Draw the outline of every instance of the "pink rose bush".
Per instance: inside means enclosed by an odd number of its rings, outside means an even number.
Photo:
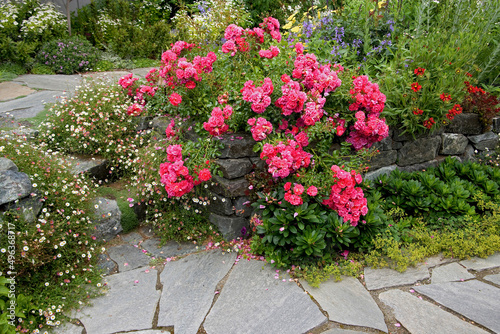
[[[334,185],[331,186],[331,190],[329,198],[324,200],[322,204],[326,205],[337,212],[344,220],[350,222],[351,226],[356,226],[362,215],[366,215],[368,211],[367,202],[362,189],[355,186],[362,182],[362,177],[354,171],[348,172],[335,165],[332,165],[331,169],[333,173],[333,177],[336,181]]]
[[[182,154],[182,145],[169,145],[166,150],[167,152],[167,162],[160,164],[159,173],[161,178],[161,182],[164,186],[169,198],[172,197],[180,197],[190,192],[194,187],[194,186],[211,179],[211,174],[209,169],[203,168],[199,170],[195,170],[192,172],[195,176],[190,175],[190,172],[183,159]]]
[[[353,227],[367,214],[367,201],[361,188],[361,167],[332,154],[329,150],[333,143],[348,142],[348,154],[363,156],[372,145],[388,136],[388,127],[381,115],[387,98],[367,76],[359,76],[338,64],[323,62],[315,55],[307,52],[301,43],[286,46],[286,41],[281,41],[280,24],[276,19],[268,17],[256,28],[246,29],[234,24],[227,26],[219,53],[203,51],[202,47],[182,41],[177,42],[162,54],[160,68],[150,70],[142,84],[130,74],[120,79],[119,83],[131,101],[128,113],[131,117],[148,114],[154,111],[156,115],[182,116],[190,121],[200,137],[211,145],[225,134],[243,130],[249,131],[256,142],[255,150],[260,149],[260,155],[276,189],[280,189],[282,202],[297,207],[311,202],[334,211]],[[211,159],[206,148],[199,148],[200,153],[183,160],[181,143],[183,134],[181,125],[170,119],[165,134],[169,142],[166,161],[159,166],[161,179],[169,198],[178,198],[190,192],[200,183],[210,180],[212,173],[208,167],[201,168],[200,160]],[[188,107],[201,100],[195,108]]]

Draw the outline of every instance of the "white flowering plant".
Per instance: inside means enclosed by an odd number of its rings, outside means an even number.
[[[27,298],[19,298],[14,321],[17,327],[16,332],[30,333],[43,332],[61,323],[65,311],[99,292],[95,285],[100,283],[100,274],[95,268],[97,259],[102,250],[92,236],[94,227],[91,221],[93,217],[93,209],[90,205],[95,196],[95,187],[85,174],[73,174],[70,170],[71,165],[68,159],[54,151],[48,150],[46,145],[37,145],[33,142],[28,142],[25,136],[12,135],[0,139],[0,155],[13,161],[22,173],[26,173],[30,178],[33,189],[29,199],[33,201],[39,201],[42,205],[40,213],[32,220],[20,210],[14,208],[3,215],[0,221],[0,283],[3,277],[15,276],[16,296],[31,296],[31,300]],[[15,257],[9,262],[10,249],[6,247],[14,234]],[[8,271],[16,271],[11,276]],[[0,317],[2,317],[2,307],[0,307]]]
[[[67,27],[66,17],[55,8],[54,4],[50,3],[45,4],[41,4],[35,8],[32,16],[22,22],[21,28],[21,32],[24,38],[34,40],[47,41],[55,37],[61,37],[65,35]]]
[[[150,137],[148,133],[140,133],[136,132],[137,121],[127,115],[127,101],[121,92],[119,86],[103,80],[88,80],[77,91],[72,98],[65,97],[49,109],[50,116],[40,125],[39,137],[49,148],[67,153],[89,154],[101,156],[108,159],[113,171],[109,179],[127,172],[130,168],[130,163],[134,158],[138,148],[147,144]]]

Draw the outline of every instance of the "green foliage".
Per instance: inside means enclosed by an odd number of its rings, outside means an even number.
[[[283,199],[283,191],[270,194],[259,193],[259,199],[251,205],[259,209],[263,224],[257,226],[256,232],[260,236],[260,240],[254,239],[254,246],[265,255],[267,259],[279,267],[294,265],[310,264],[321,261],[330,260],[336,252],[354,245],[360,233],[360,228],[344,222],[336,212],[328,210],[313,201],[305,203],[299,206],[294,206]]]
[[[96,46],[107,51],[113,52],[122,58],[128,59],[138,57],[154,58],[159,57],[162,51],[166,49],[172,40],[170,25],[167,20],[172,8],[164,1],[157,0],[145,2],[141,1],[109,0],[102,0],[93,2],[79,9],[77,15],[72,17],[72,29],[74,33],[84,36]]]
[[[36,58],[39,64],[50,66],[53,71],[57,73],[67,74],[71,74],[79,72],[84,72],[93,70],[99,57],[97,49],[91,45],[89,41],[78,37],[72,37],[70,38],[53,40],[43,45]]]
[[[298,273],[299,277],[303,278],[313,287],[319,287],[320,283],[324,281],[328,280],[332,278],[336,281],[340,281],[342,279],[341,276],[345,276],[358,277],[362,272],[362,264],[356,261],[348,260],[341,259],[334,263],[327,264],[321,267],[317,266],[308,266],[304,268]]]
[[[243,5],[237,1],[229,0],[211,0],[207,1],[197,1],[186,8],[181,8],[171,20],[175,24],[176,34],[176,39],[186,41],[190,43],[195,43],[209,49],[213,48],[224,35],[224,31],[229,24],[235,24],[244,27],[249,26],[249,14]]]
[[[35,64],[31,69],[31,74],[39,74],[44,75],[51,74],[55,74],[55,71],[49,66],[41,64]]]
[[[0,62],[12,62],[24,66],[29,65],[33,60],[33,58],[42,44],[56,38],[60,38],[67,35],[65,17],[55,9],[53,4],[42,4],[37,0],[30,0],[26,1],[13,3],[7,1],[0,4],[0,46]]]
[[[36,322],[40,316],[37,317],[32,314],[38,309],[31,301],[33,297],[26,296],[22,294],[16,294],[16,282],[14,276],[10,277],[0,275],[0,333],[5,334],[14,334],[18,323],[23,322]]]

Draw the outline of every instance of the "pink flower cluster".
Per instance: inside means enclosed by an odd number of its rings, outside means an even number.
[[[370,114],[374,114],[379,115],[383,111],[385,104],[386,96],[380,92],[378,84],[370,82],[367,76],[363,75],[354,79],[353,83],[355,87],[349,91],[351,95],[356,101],[349,106],[350,111],[364,110]]]
[[[332,71],[329,64],[320,66],[315,55],[313,54],[298,54],[294,63],[295,68],[292,72],[292,77],[296,79],[302,79],[301,82],[308,91],[325,94],[325,96],[334,91],[341,85],[341,81],[338,77],[336,71]]]
[[[295,141],[288,139],[287,145],[280,141],[276,146],[268,143],[265,144],[259,157],[268,164],[268,171],[274,178],[284,178],[302,167],[309,167],[312,154],[303,151],[302,146]]]
[[[282,114],[286,116],[290,115],[294,112],[299,113],[303,110],[303,106],[307,99],[307,96],[305,92],[301,91],[301,87],[299,83],[290,79],[291,78],[287,75],[282,76],[282,80],[285,84],[281,87],[282,93],[282,97],[278,98],[275,103],[276,106],[282,109]]]
[[[313,101],[309,102],[306,103],[306,107],[301,117],[301,119],[305,125],[310,126],[314,125],[314,124],[320,120],[324,113],[323,107],[326,101],[326,98],[318,98],[317,101]]]
[[[370,114],[367,118],[363,111],[358,111],[355,115],[357,120],[352,128],[346,141],[352,144],[355,149],[359,150],[362,148],[370,148],[374,143],[382,140],[388,136],[389,128],[383,119],[378,118],[378,116],[374,114]]]
[[[193,177],[189,173],[189,169],[184,165],[184,161],[182,159],[182,149],[181,145],[171,145],[167,147],[167,158],[169,162],[162,163],[160,166],[159,173],[161,177],[161,182],[165,187],[168,197],[180,197],[193,189],[194,185]]]
[[[259,52],[259,56],[262,58],[272,59],[280,54],[280,51],[278,47],[274,46],[270,46],[270,48],[269,50],[265,49],[260,50]]]
[[[272,132],[273,128],[272,124],[264,118],[260,117],[256,120],[255,118],[251,118],[248,120],[248,124],[253,127],[251,129],[252,136],[255,141],[261,141],[267,138],[267,134],[268,135]]]
[[[337,212],[346,222],[349,221],[352,226],[356,226],[360,219],[361,215],[366,215],[368,211],[367,202],[362,189],[355,185],[362,183],[362,177],[354,171],[348,172],[335,165],[334,164],[331,168],[336,183],[331,188],[331,192],[329,198],[324,200],[322,204],[326,205]]]
[[[270,34],[272,38],[278,41],[281,41],[281,35],[279,31],[279,22],[275,19],[270,17],[263,20],[265,21],[260,24],[261,28],[245,29],[234,24],[229,25],[226,29],[224,34],[225,42],[222,46],[222,53],[230,53],[231,56],[235,56],[238,51],[242,52],[246,52],[251,48],[245,37],[254,37],[257,43],[264,43],[264,34],[266,33]],[[271,58],[277,56],[280,50],[276,47],[271,47],[271,49],[266,51],[261,57]]]
[[[272,17],[268,17],[263,20],[263,23],[259,24],[260,27],[266,32],[270,34],[272,38],[278,42],[282,41],[281,40],[281,35],[279,31],[280,25],[279,21],[276,19]]]
[[[189,173],[189,169],[184,165],[184,161],[182,159],[182,145],[169,145],[167,148],[167,158],[168,162],[162,163],[160,166],[159,173],[161,177],[161,183],[165,185],[165,188],[169,197],[180,197],[192,190],[194,186],[211,179],[211,174],[209,169],[205,168],[194,172],[198,179],[196,181]]]
[[[133,78],[133,74],[131,73],[129,74],[124,76],[119,79],[118,84],[121,85],[124,90],[126,89],[128,91],[128,95],[131,96],[133,96],[132,90],[134,83],[134,82],[138,80],[138,78]]]
[[[303,199],[301,196],[305,190],[303,185],[296,183],[294,183],[293,188],[291,182],[287,182],[284,186],[284,189],[286,192],[284,196],[284,199],[291,204],[296,206],[304,204],[303,203]],[[317,188],[314,186],[310,186],[307,190],[307,194],[312,197],[316,196],[318,192]]]
[[[207,131],[213,136],[218,136],[224,134],[228,129],[228,125],[224,122],[232,116],[233,110],[230,105],[226,105],[222,111],[219,107],[213,108],[211,115],[208,122],[204,122],[203,127]]]
[[[274,89],[271,79],[266,77],[262,86],[263,87],[256,87],[251,80],[245,82],[244,86],[241,90],[243,100],[252,103],[251,108],[254,112],[259,113],[263,113],[266,109],[271,103],[271,99],[270,96]]]
[[[175,130],[175,121],[172,119],[166,129],[165,133],[168,140],[176,138],[177,134],[177,133]]]

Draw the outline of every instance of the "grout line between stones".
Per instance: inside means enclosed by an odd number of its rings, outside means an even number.
[[[236,265],[234,261],[231,267],[226,274],[217,284],[215,290],[219,292],[216,295],[214,290],[214,295],[212,303],[203,320],[198,329],[197,334],[206,334],[206,332],[203,327],[205,321],[207,316],[209,315],[216,302],[221,294],[226,282],[230,275]]]

